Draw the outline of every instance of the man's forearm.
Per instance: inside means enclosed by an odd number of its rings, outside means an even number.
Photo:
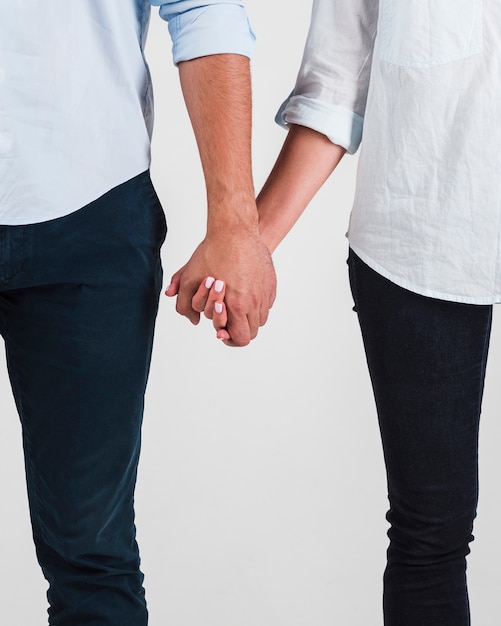
[[[251,152],[251,94],[249,62],[247,57],[233,54],[222,54],[199,58],[179,64],[183,92],[196,137],[207,187],[208,211],[207,234],[186,265],[175,274],[167,291],[168,295],[177,295],[176,309],[196,324],[203,309],[207,316],[213,315],[194,297],[202,281],[211,275],[226,283],[225,300],[227,312],[227,335],[225,341],[230,345],[243,346],[256,336],[259,327],[265,323],[275,297],[276,279],[269,251],[259,235],[257,210],[252,179]]]
[[[244,56],[232,54],[223,54],[204,57],[180,63],[179,67],[182,89],[198,145],[207,189],[208,211],[208,234],[226,229],[254,229],[258,226],[252,178],[251,151],[251,86],[249,60]]]

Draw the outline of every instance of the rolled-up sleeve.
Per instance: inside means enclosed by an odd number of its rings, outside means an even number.
[[[281,125],[298,124],[311,128],[327,136],[332,142],[342,146],[350,153],[355,153],[361,142],[378,15],[378,2],[374,0],[314,0],[312,18],[302,62],[294,90],[281,107],[275,119]]]
[[[173,45],[173,58],[175,63],[213,54],[231,53],[244,55],[250,58],[253,50],[255,38],[249,22],[243,1],[231,0],[222,1],[212,0],[149,0],[153,6],[159,6],[160,16],[167,21]]]

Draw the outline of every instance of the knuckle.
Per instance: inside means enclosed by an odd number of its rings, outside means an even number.
[[[231,303],[231,309],[235,315],[239,316],[243,316],[246,312],[246,307],[245,305],[242,301],[238,300],[236,301]]]

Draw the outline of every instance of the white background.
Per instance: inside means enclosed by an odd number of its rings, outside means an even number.
[[[353,312],[346,271],[346,231],[354,185],[356,157],[346,158],[275,255],[279,282],[278,299],[267,326],[248,349],[230,349],[217,342],[208,321],[195,328],[174,313],[174,302],[162,297],[146,409],[143,450],[137,495],[137,522],[152,626],[376,626],[381,624],[381,582],[387,539],[385,478],[374,406],[356,316]],[[166,25],[154,14],[147,51],[155,83],[156,123],[153,150],[153,178],[167,215],[170,230],[162,253],[166,279],[184,263],[204,234],[205,196],[197,153],[172,62]],[[14,626],[36,626],[46,623],[45,583],[35,561],[26,501],[19,426],[3,364],[0,383],[2,398],[0,450],[0,483],[2,491],[0,591],[2,622]],[[257,189],[263,183],[286,134],[272,123],[275,111],[293,86],[309,22],[310,2],[273,1],[247,3],[258,41],[253,64],[254,100],[254,166]],[[481,499],[469,571],[474,626],[497,626],[501,513],[498,484],[501,417],[497,407],[501,353],[495,325],[485,395],[481,437]]]

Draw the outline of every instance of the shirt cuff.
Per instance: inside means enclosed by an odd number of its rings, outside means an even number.
[[[181,62],[208,55],[229,53],[242,55],[251,58],[254,47],[255,37],[249,22],[245,8],[241,5],[225,3],[211,4],[171,16],[167,5],[160,6],[160,16],[168,21],[168,25],[173,44],[173,60],[176,65]]]
[[[281,106],[275,118],[276,122],[286,129],[290,124],[298,124],[312,129],[325,135],[332,142],[343,147],[352,155],[356,152],[361,142],[363,127],[363,117],[341,106],[329,104],[315,99],[300,95],[291,95]]]

